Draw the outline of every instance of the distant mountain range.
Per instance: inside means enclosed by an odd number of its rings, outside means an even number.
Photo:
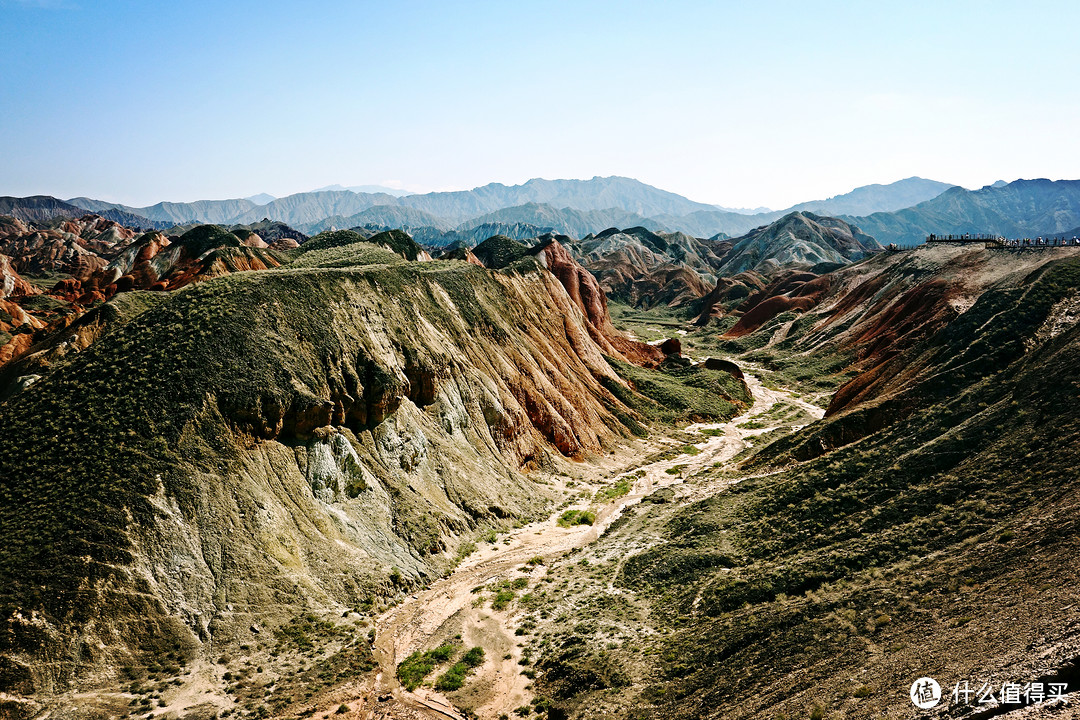
[[[515,187],[494,183],[466,191],[404,195],[388,192],[358,192],[351,188],[325,189],[277,198],[261,194],[244,199],[207,200],[185,203],[163,202],[140,208],[80,196],[66,201],[44,196],[0,200],[0,213],[31,221],[92,212],[130,227],[162,229],[196,223],[246,226],[266,219],[285,223],[305,234],[352,227],[373,226],[405,229],[435,245],[455,243],[474,234],[474,229],[486,225],[518,227],[529,226],[579,239],[612,228],[642,227],[654,232],[681,232],[698,238],[742,236],[795,212],[809,212],[821,217],[838,217],[883,243],[914,244],[930,233],[988,232],[1009,235],[1041,235],[1066,233],[1080,225],[1080,181],[1020,180],[1009,183],[998,182],[973,191],[916,176],[885,185],[868,185],[831,198],[801,203],[785,210],[748,214],[694,201],[628,178],[599,177],[588,180],[531,180]],[[357,186],[379,191],[378,186]]]
[[[95,213],[118,211],[147,219],[144,225],[208,223],[249,224],[265,218],[284,222],[306,233],[370,224],[412,228],[429,227],[444,231],[467,231],[482,224],[529,224],[578,238],[612,227],[640,226],[656,231],[679,231],[699,237],[742,234],[798,210],[808,210],[820,215],[857,214],[896,210],[933,198],[952,185],[914,177],[887,185],[871,185],[829,199],[804,203],[786,210],[762,212],[729,209],[700,202],[625,177],[595,177],[589,180],[554,180],[536,179],[514,186],[493,183],[466,191],[413,194],[381,186],[330,186],[277,199],[264,193],[243,199],[205,200],[187,203],[162,202],[142,208],[80,197],[67,202]]]
[[[1019,180],[1003,185],[994,184],[972,192],[955,186],[934,198],[905,209],[889,213],[875,213],[865,217],[844,217],[883,243],[920,243],[929,234],[995,233],[1011,237],[1069,234],[1080,224],[1080,180]]]
[[[81,205],[77,205],[62,201],[50,196],[34,196],[18,198],[8,196],[0,198],[0,216],[8,216],[24,222],[46,222],[59,218],[77,218],[91,212],[104,218],[128,227],[147,229],[157,228],[163,223],[155,223],[142,216],[119,209],[106,203],[101,203],[101,210],[91,210]],[[165,223],[166,227],[174,223]]]
[[[931,199],[956,186],[915,176],[886,185],[874,184],[860,187],[850,192],[827,199],[801,203],[784,212],[806,211],[821,215],[835,216],[840,215],[860,216],[880,212],[891,212],[903,209]]]
[[[380,185],[343,186],[339,184],[334,184],[317,189],[311,192],[339,191],[346,190],[358,193],[383,194],[387,194],[399,197],[416,194],[414,192]],[[272,195],[269,199],[275,199]]]

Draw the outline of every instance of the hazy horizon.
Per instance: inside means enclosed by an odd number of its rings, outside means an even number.
[[[360,189],[355,185],[346,186],[341,183],[333,183],[317,188],[311,188],[281,195],[274,195],[270,193],[254,193],[243,196],[236,195],[216,197],[194,197],[181,199],[171,198],[161,198],[153,202],[138,205],[120,200],[90,195],[85,193],[68,196],[60,196],[50,193],[32,193],[27,195],[50,195],[64,201],[84,197],[122,204],[132,207],[147,207],[160,202],[187,203],[201,201],[235,200],[256,198],[262,195],[268,195],[277,200],[297,194],[338,191],[350,191],[360,193],[373,193],[380,192],[376,187],[382,183],[369,183],[367,189]],[[759,204],[750,208],[738,206],[724,206],[729,210],[751,214],[759,212],[775,212],[805,202],[828,200],[848,193],[859,188],[852,187],[817,197],[803,199],[784,207],[769,207],[765,209]],[[477,186],[466,188],[450,188],[434,190],[419,190],[386,186],[387,190],[400,191],[397,196],[402,197],[412,194],[419,194],[476,190],[484,186]],[[500,183],[507,186],[520,186],[532,180],[567,181],[587,181],[592,179],[617,176],[593,176],[580,178],[530,178],[519,183]],[[965,188],[975,190],[1002,180],[1007,183],[1020,179],[1030,180],[1038,178],[1017,178],[1006,180],[1000,179]],[[903,180],[912,179],[921,176],[908,177],[865,184],[886,186]],[[689,200],[705,203],[709,201],[688,196]],[[1054,180],[1075,178],[1046,178]],[[497,180],[483,185],[497,184]],[[921,178],[928,180],[939,180],[936,178]],[[711,203],[720,206],[724,203]],[[668,188],[656,188],[663,191]]]
[[[982,4],[887,3],[866,7],[837,2],[806,4],[675,3],[659,8],[646,3],[444,4],[311,3],[299,8],[282,3],[192,3],[147,7],[117,0],[0,0],[1,136],[6,141],[0,195],[87,196],[134,206],[269,194],[280,197],[329,185],[381,185],[419,192],[468,189],[494,182],[515,186],[528,180],[623,175],[700,202],[733,207],[784,207],[914,176],[978,188],[1004,178],[1080,178],[1080,146],[1071,127],[1080,104],[1071,64],[1070,29],[1080,15],[1076,5],[1051,1],[1018,9]]]

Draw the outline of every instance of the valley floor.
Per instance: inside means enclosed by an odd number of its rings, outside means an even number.
[[[824,411],[781,389],[770,389],[750,374],[745,379],[755,398],[749,411],[725,424],[694,424],[671,437],[638,442],[605,461],[578,468],[577,485],[584,490],[567,510],[595,508],[596,520],[590,525],[559,526],[562,510],[546,520],[522,527],[472,553],[454,572],[385,613],[376,622],[375,654],[380,670],[360,693],[341,690],[316,718],[330,717],[342,703],[362,718],[465,718],[445,695],[423,685],[411,693],[401,686],[395,675],[396,666],[412,652],[433,649],[446,640],[460,639],[466,647],[484,647],[486,660],[459,691],[476,717],[494,720],[528,704],[533,695],[531,681],[522,671],[523,652],[514,628],[520,621],[518,610],[495,611],[480,600],[479,589],[519,577],[530,591],[543,581],[552,563],[565,554],[594,542],[630,506],[664,488],[672,488],[674,502],[691,502],[721,491],[740,480],[735,474],[701,483],[694,477],[706,469],[720,470],[761,435],[786,426],[786,419],[795,416],[808,422],[821,417]],[[628,493],[596,506],[592,498],[619,475],[634,479]]]

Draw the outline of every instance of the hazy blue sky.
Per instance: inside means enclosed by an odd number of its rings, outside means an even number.
[[[0,194],[87,195],[131,204],[244,196],[264,191],[279,196],[330,184],[398,184],[415,190],[462,189],[494,181],[512,184],[534,177],[630,176],[706,203],[782,206],[844,192],[858,185],[918,175],[973,187],[1019,177],[1080,178],[1080,2],[811,2],[525,2],[295,2],[0,0]]]

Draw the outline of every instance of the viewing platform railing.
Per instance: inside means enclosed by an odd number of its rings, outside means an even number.
[[[1061,247],[1073,247],[1080,248],[1080,240],[1077,236],[1069,237],[1064,236],[1050,237],[1020,238],[1009,238],[999,235],[975,233],[977,234],[952,234],[942,235],[930,234],[926,239],[926,243],[984,243],[987,249],[1035,249]]]
[[[926,242],[970,243],[995,241],[1004,239],[1002,236],[990,234],[953,234],[941,235],[931,234],[926,237]]]

